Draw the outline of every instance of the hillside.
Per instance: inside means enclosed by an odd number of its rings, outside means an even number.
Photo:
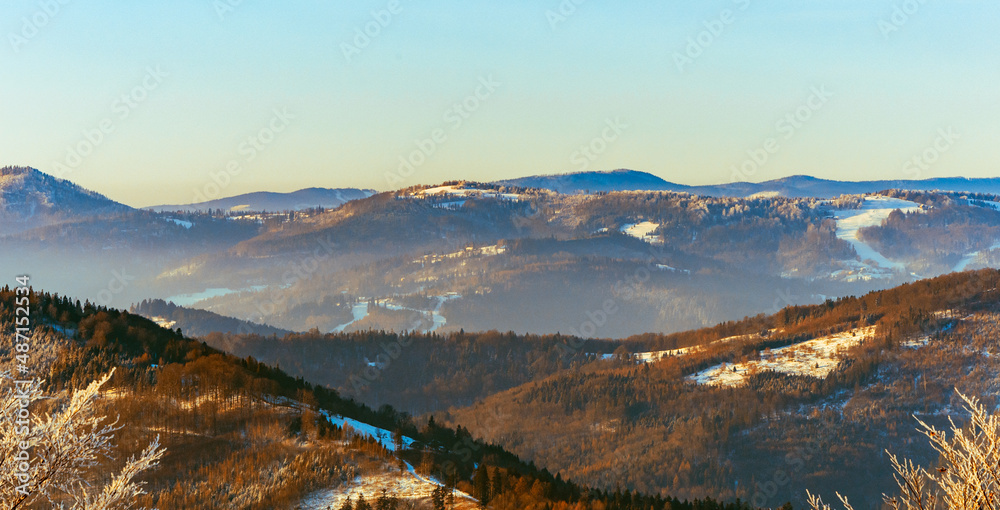
[[[492,330],[618,338],[649,332],[668,333],[703,327],[796,304],[817,304],[828,298],[859,294],[953,271],[995,266],[1000,258],[1000,198],[990,194],[893,190],[830,199],[759,196],[745,198],[703,196],[667,191],[617,191],[571,196],[541,189],[452,180],[437,186],[417,186],[350,201],[339,207],[264,214],[258,212],[164,213],[131,210],[61,220],[5,237],[0,263],[39,275],[44,287],[118,307],[154,298],[288,331],[329,333],[369,330],[440,332]],[[824,184],[817,179],[789,178],[786,185]]]
[[[130,308],[129,312],[152,320],[162,327],[169,329],[180,329],[187,335],[193,337],[201,337],[211,333],[234,334],[251,334],[263,336],[286,336],[290,331],[222,316],[208,311],[183,307],[170,302],[155,299],[145,300]]]
[[[50,176],[32,168],[7,166],[0,169],[0,237],[64,221],[74,220],[104,214],[126,212],[129,207],[111,200],[97,193],[82,188],[68,181]]]
[[[950,275],[818,306],[784,308],[780,313],[727,324],[724,328],[668,336],[646,335],[625,341],[614,354],[605,352],[599,360],[539,378],[448,414],[450,422],[466,424],[475,436],[501,444],[524,457],[553,467],[568,476],[594,484],[616,483],[640,491],[663,491],[691,498],[707,494],[750,501],[756,506],[776,506],[787,500],[803,507],[806,489],[827,494],[840,490],[858,507],[878,506],[881,494],[895,487],[883,448],[926,465],[936,459],[915,429],[914,415],[938,426],[962,404],[956,392],[980,396],[991,410],[999,398],[996,332],[1000,329],[1000,271],[986,270]],[[579,351],[593,352],[593,345],[579,345]]]
[[[349,201],[365,198],[375,194],[375,190],[363,190],[352,188],[306,188],[295,192],[283,193],[263,191],[183,205],[162,205],[146,207],[145,209],[157,212],[210,212],[216,210],[227,212],[256,211],[269,211],[273,212],[294,211],[316,208],[334,209]]]
[[[243,282],[264,279],[267,289],[209,298],[193,305],[217,313],[292,330],[334,332],[360,328],[449,332],[495,330],[546,334],[575,331],[586,336],[621,338],[645,332],[676,332],[779,309],[785,305],[818,303],[827,297],[862,293],[952,271],[991,265],[993,245],[1000,240],[1000,211],[988,207],[985,195],[890,191],[876,195],[849,195],[831,201],[811,198],[713,198],[666,192],[618,192],[581,196],[473,183],[447,183],[434,187],[418,187],[356,201],[308,219],[280,224],[177,277],[215,287],[236,289]],[[933,230],[911,228],[902,234],[892,215],[897,211],[941,225]],[[915,249],[902,252],[879,244],[878,236],[914,236]],[[597,324],[589,317],[609,300],[614,311]],[[378,317],[367,317],[378,309],[367,303],[380,303],[387,308]]]
[[[32,372],[46,375],[45,392],[56,396],[55,406],[71,391],[114,369],[114,376],[102,390],[99,409],[125,426],[116,435],[115,461],[105,460],[83,466],[89,481],[107,480],[110,469],[157,437],[167,451],[158,468],[144,476],[148,494],[139,498],[139,505],[169,509],[261,509],[322,508],[342,500],[345,493],[356,499],[362,495],[371,502],[384,497],[391,508],[432,508],[432,499],[453,494],[458,508],[472,508],[479,499],[498,509],[549,508],[601,509],[613,504],[625,509],[750,510],[746,505],[717,503],[713,500],[685,502],[665,497],[582,487],[521,460],[495,446],[473,440],[464,429],[442,427],[433,420],[418,421],[385,405],[377,411],[255,360],[227,355],[138,316],[46,293],[22,292],[6,286],[0,289],[1,373],[14,366],[15,297],[26,297],[32,325],[30,336],[31,354],[16,363],[27,364]],[[63,492],[52,495],[58,503]]]

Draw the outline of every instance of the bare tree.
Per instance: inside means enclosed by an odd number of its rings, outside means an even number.
[[[39,380],[16,384],[6,373],[0,379],[0,490],[0,510],[10,510],[30,507],[33,503],[47,500],[57,508],[77,510],[107,510],[132,508],[136,496],[144,493],[143,482],[133,481],[137,474],[156,465],[165,451],[159,447],[159,436],[139,455],[128,460],[120,472],[114,475],[102,486],[95,487],[87,479],[88,472],[110,458],[115,432],[123,427],[97,414],[96,405],[100,389],[111,377],[113,370],[99,380],[92,382],[87,388],[75,391],[66,403],[44,416],[35,416],[28,412],[32,404],[45,398]]]
[[[895,473],[894,477],[900,490],[898,495],[892,496],[883,495],[886,505],[894,510],[934,510],[940,506],[949,510],[1000,510],[1000,414],[991,414],[976,400],[959,393],[971,418],[966,428],[957,425],[950,419],[950,435],[918,419],[921,432],[928,437],[930,444],[940,455],[944,465],[929,471],[916,465],[910,460],[901,460],[890,453],[890,457]],[[830,506],[824,503],[821,498],[807,492],[809,504],[813,510],[830,510]],[[854,510],[847,499],[837,493],[838,497],[847,510]]]

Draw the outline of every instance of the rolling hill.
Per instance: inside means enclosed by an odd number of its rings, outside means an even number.
[[[162,205],[146,207],[145,209],[158,212],[206,212],[217,210],[228,212],[252,212],[267,211],[274,212],[303,210],[313,208],[334,209],[349,201],[368,197],[375,194],[375,190],[364,190],[352,188],[308,188],[288,193],[266,192],[256,192],[202,202],[183,205]]]

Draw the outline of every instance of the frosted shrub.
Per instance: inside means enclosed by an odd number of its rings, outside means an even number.
[[[25,421],[23,409],[45,398],[39,381],[17,385],[7,374],[0,374],[0,427],[0,510],[27,508],[36,502],[50,501],[56,508],[78,510],[132,509],[135,496],[143,494],[142,483],[133,481],[137,474],[156,465],[163,454],[158,437],[137,457],[130,458],[120,472],[107,479],[103,486],[92,486],[87,479],[88,473],[110,457],[115,432],[123,428],[95,411],[100,388],[111,378],[113,371],[86,388],[75,391],[65,405],[43,416],[32,414]]]
[[[930,471],[914,465],[910,460],[899,460],[895,455],[889,454],[895,473],[894,477],[900,489],[899,495],[891,496],[884,495],[885,505],[894,510],[932,510],[939,508],[951,510],[1000,509],[1000,416],[989,414],[979,401],[958,393],[966,403],[965,408],[971,415],[970,423],[963,429],[950,420],[950,436],[918,419],[921,432],[928,437],[931,445],[940,455],[943,465]],[[812,510],[830,510],[830,506],[824,503],[820,497],[807,493]],[[847,510],[854,510],[845,497],[837,495]]]

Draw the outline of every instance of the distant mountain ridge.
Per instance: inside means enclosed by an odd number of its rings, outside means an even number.
[[[585,172],[565,174],[532,176],[496,181],[496,184],[547,189],[565,194],[574,194],[619,191],[661,191],[684,192],[697,195],[719,197],[747,197],[759,194],[778,195],[789,197],[803,197],[832,198],[840,195],[870,193],[889,189],[966,192],[1000,194],[1000,178],[968,178],[952,177],[908,180],[841,181],[822,179],[804,175],[796,175],[758,183],[742,182],[695,186],[673,183],[646,172],[624,169],[620,170]]]
[[[288,193],[270,192],[265,191],[250,193],[198,203],[182,205],[163,205],[147,207],[145,209],[157,212],[205,212],[209,210],[221,209],[225,211],[277,211],[300,210],[318,207],[330,209],[335,208],[349,201],[370,197],[377,192],[369,189],[341,188],[333,189],[312,187]]]
[[[6,166],[0,169],[0,235],[14,233],[71,219],[132,210],[129,206],[114,201],[98,193],[83,188],[69,181],[51,176],[29,167]]]

